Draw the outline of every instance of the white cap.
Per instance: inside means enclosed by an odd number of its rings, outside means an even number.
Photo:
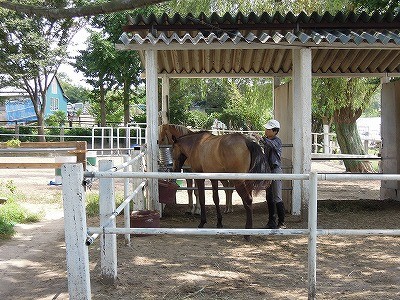
[[[280,123],[276,120],[272,119],[270,120],[264,125],[265,129],[281,128],[280,127]]]

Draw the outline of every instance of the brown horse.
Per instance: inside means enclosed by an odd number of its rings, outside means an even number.
[[[173,149],[173,171],[180,171],[183,165],[187,161],[193,172],[228,173],[269,173],[270,169],[268,163],[260,145],[247,138],[243,135],[238,133],[216,136],[208,132],[203,131],[182,136],[174,140]],[[231,180],[235,188],[241,198],[246,211],[246,223],[245,228],[253,228],[252,192],[254,190],[264,190],[270,183],[270,181]],[[203,228],[206,221],[205,200],[204,179],[195,179],[198,188],[201,211],[201,220],[198,227]],[[217,227],[222,229],[222,217],[219,206],[218,187],[218,180],[211,180],[213,191],[213,200],[216,207],[217,217]]]
[[[172,124],[164,124],[159,126],[159,134],[158,141],[160,145],[173,145],[173,140],[181,136],[195,132],[182,125]],[[193,191],[190,189],[188,189],[189,209],[188,213],[195,214],[200,214],[200,204],[198,200],[197,192],[195,190],[196,199],[196,203],[197,204],[193,205]],[[226,201],[226,205],[225,212],[233,212],[233,207],[232,202],[233,190],[231,189],[225,189]],[[233,187],[233,185],[227,180],[220,180],[224,187]],[[186,179],[187,187],[192,188],[193,186],[193,179]],[[189,168],[190,166],[186,163],[185,165]]]

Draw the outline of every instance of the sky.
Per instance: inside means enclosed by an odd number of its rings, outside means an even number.
[[[69,52],[71,56],[75,56],[77,55],[79,50],[84,50],[86,47],[85,43],[88,36],[89,35],[85,28],[82,28],[81,30],[77,32],[72,40],[71,44],[68,49]],[[66,64],[61,64],[61,65],[58,71],[60,73],[66,73],[69,77],[71,79],[71,83],[74,85],[79,85],[87,87],[88,86],[84,80],[84,77],[82,73],[77,71],[69,64],[64,63]]]

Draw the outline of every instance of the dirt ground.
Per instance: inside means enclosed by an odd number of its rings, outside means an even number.
[[[249,243],[240,236],[154,236],[132,237],[131,246],[126,246],[122,235],[118,237],[118,280],[113,286],[105,285],[100,277],[99,240],[89,247],[91,275],[92,299],[307,299],[307,236],[273,236],[253,237]],[[0,170],[0,181],[13,180],[14,184],[28,196],[25,203],[30,209],[47,211],[44,220],[38,223],[17,226],[17,234],[12,240],[0,242],[0,299],[68,299],[63,220],[61,201],[51,200],[61,198],[61,187],[47,185],[54,177],[54,170]],[[318,238],[317,283],[317,299],[400,299],[400,258],[399,237],[366,236],[322,236]],[[319,183],[318,196],[318,228],[377,228],[398,229],[400,203],[378,200],[380,182],[326,182]],[[186,207],[182,204],[166,205],[160,227],[197,227],[198,219],[184,214]],[[224,228],[244,228],[245,215],[236,192],[234,213],[224,214]],[[261,228],[265,225],[267,216],[264,194],[255,199],[254,227]],[[313,163],[313,170],[329,172],[343,172],[343,167],[336,163]],[[307,228],[307,219],[288,215],[287,222],[289,228]],[[209,204],[207,228],[215,227],[215,208]],[[184,191],[178,191],[177,196],[178,203],[183,203],[187,197]],[[89,220],[91,224],[96,224],[96,218]],[[222,204],[225,196],[221,192]]]

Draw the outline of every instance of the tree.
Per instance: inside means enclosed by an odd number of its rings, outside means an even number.
[[[315,80],[313,86],[313,112],[324,120],[324,124],[329,121],[329,123],[333,120],[335,127],[336,136],[342,153],[347,154],[365,154],[357,128],[356,121],[361,115],[363,111],[369,104],[373,98],[373,94],[379,86],[379,80],[375,79],[361,78],[324,78]],[[370,163],[364,161],[352,160],[344,160],[346,170],[350,172],[372,172],[372,168]]]
[[[92,31],[87,43],[88,46],[86,50],[80,50],[81,55],[77,57],[75,65],[77,69],[85,74],[87,83],[94,87],[98,91],[94,94],[98,96],[97,101],[100,107],[100,114],[101,126],[106,126],[106,105],[105,96],[107,91],[111,90],[112,86],[115,85],[115,80],[112,74],[112,69],[111,65],[115,62],[116,51],[112,43],[103,39],[102,34],[97,32]]]
[[[91,92],[88,88],[81,86],[77,86],[70,83],[71,81],[66,74],[62,73],[58,73],[57,77],[64,92],[64,93],[68,98],[71,103],[75,103],[80,102],[84,103],[89,102],[90,98],[90,94]]]
[[[52,7],[47,6],[43,3],[38,3],[37,5],[31,4],[22,4],[18,2],[4,1],[0,1],[0,7],[10,10],[19,12],[29,16],[36,16],[54,20],[64,19],[68,19],[76,17],[85,17],[116,12],[121,11],[130,10],[151,5],[154,4],[164,2],[169,0],[116,0],[105,3],[102,1],[97,1],[94,3],[90,1],[78,1],[77,5],[71,7],[70,2],[64,1],[64,6]]]
[[[369,13],[377,11],[381,13],[389,12],[398,13],[400,12],[400,4],[398,0],[351,0],[352,5],[354,6],[354,10],[359,11],[365,11]]]
[[[46,91],[54,78],[60,65],[67,57],[67,46],[73,36],[80,27],[81,23],[70,19],[58,20],[50,20],[40,17],[29,17],[22,13],[4,9],[0,9],[0,18],[2,22],[0,29],[0,68],[1,72],[0,81],[2,86],[10,86],[22,89],[28,94],[33,104],[39,127],[39,140],[44,142],[44,116],[46,105]],[[52,2],[53,7],[57,7],[65,4],[63,0],[56,0]],[[45,1],[37,3],[45,5]]]
[[[115,82],[114,90],[122,88],[123,93],[124,121],[125,126],[130,122],[130,107],[132,87],[136,87],[142,82],[140,75],[142,70],[140,66],[140,59],[137,51],[115,51],[114,58],[114,62],[109,64],[110,68],[110,75],[115,78],[114,82]],[[91,24],[96,27],[102,30],[104,39],[109,42],[114,44],[119,42],[119,38],[123,30],[122,28],[126,23],[127,15],[133,16],[141,13],[145,14],[147,12],[156,12],[155,8],[151,7],[146,9],[140,9],[133,12],[115,13],[107,15],[100,15],[93,18]]]

